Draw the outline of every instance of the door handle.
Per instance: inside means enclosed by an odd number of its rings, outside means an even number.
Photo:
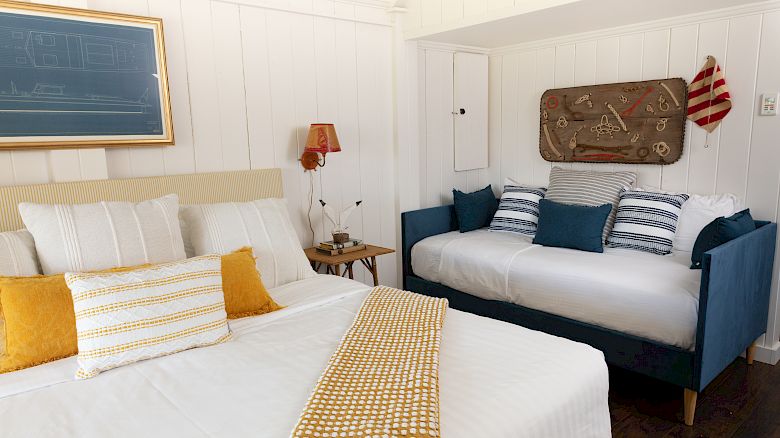
[[[466,111],[464,108],[460,108],[457,112],[453,111],[452,114],[455,115],[465,115]]]

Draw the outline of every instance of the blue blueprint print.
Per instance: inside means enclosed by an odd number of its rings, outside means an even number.
[[[0,137],[39,136],[146,135],[163,135],[163,123],[153,30],[146,28],[8,13],[0,13]]]

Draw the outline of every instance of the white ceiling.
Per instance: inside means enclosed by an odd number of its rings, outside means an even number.
[[[615,27],[675,17],[755,3],[755,0],[654,0],[650,1],[636,0],[577,0],[565,5],[546,8],[510,17],[454,29],[445,25],[437,29],[431,29],[434,33],[422,34],[426,31],[412,33],[412,38],[452,44],[481,47],[491,49],[516,44]]]

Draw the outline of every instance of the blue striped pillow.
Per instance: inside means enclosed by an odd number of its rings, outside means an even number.
[[[608,246],[614,248],[624,248],[638,250],[663,255],[671,253],[673,245],[673,241],[682,206],[690,197],[686,194],[672,194],[633,190],[627,190],[622,192],[614,226],[607,240]]]
[[[546,188],[529,187],[520,185],[508,178],[505,181],[504,190],[498,208],[489,226],[490,231],[512,232],[532,236],[536,233],[539,215],[539,201],[546,195]]]

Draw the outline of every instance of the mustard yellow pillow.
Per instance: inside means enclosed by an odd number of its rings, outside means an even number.
[[[65,281],[64,273],[45,276],[13,277],[0,277],[0,315],[4,321],[4,355],[0,355],[0,374],[34,366],[75,355],[78,351],[76,326],[72,295]],[[139,268],[138,266],[130,268],[114,268],[104,272],[122,272]]]
[[[252,248],[246,247],[221,257],[222,267],[222,283],[225,301],[226,312],[229,319],[233,319],[272,312],[281,308],[270,296],[263,284],[257,268]]]
[[[0,277],[0,301],[5,321],[6,354],[0,357],[0,373],[14,371],[74,355],[78,352],[74,309],[70,291],[65,282],[64,275],[26,277]]]

